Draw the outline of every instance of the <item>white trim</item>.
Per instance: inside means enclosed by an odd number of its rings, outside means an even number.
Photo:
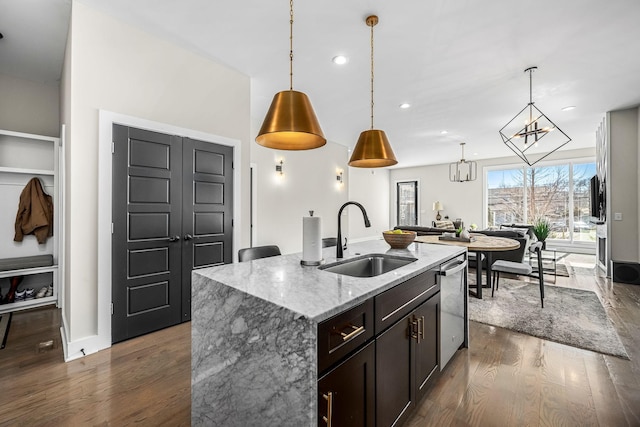
[[[422,197],[421,193],[422,189],[420,179],[418,178],[412,178],[408,179],[393,180],[393,184],[394,199],[393,206],[393,217],[396,221],[392,224],[390,224],[390,229],[398,225],[398,193],[397,184],[405,182],[417,182],[417,216],[416,220],[417,222],[416,226],[422,226],[421,216],[422,214],[421,209],[422,201]]]
[[[234,187],[233,191],[234,197],[233,207],[234,211],[233,245],[232,252],[235,253],[240,241],[240,232],[242,228],[240,211],[241,201],[241,174],[242,170],[241,147],[241,141],[199,131],[157,122],[103,110],[99,110],[99,124],[98,217],[98,326],[97,336],[90,337],[73,342],[69,342],[69,360],[74,357],[74,351],[84,347],[85,355],[111,346],[111,291],[112,287],[111,274],[112,172],[112,155],[111,151],[112,137],[112,125],[115,123],[147,130],[182,136],[232,147],[234,158]]]
[[[251,236],[251,240],[252,246],[256,246],[257,240],[258,219],[257,214],[257,196],[258,188],[257,181],[258,165],[255,163],[250,163],[250,169],[252,170],[251,177],[251,210],[250,214]],[[237,251],[235,251],[234,256],[237,256]]]

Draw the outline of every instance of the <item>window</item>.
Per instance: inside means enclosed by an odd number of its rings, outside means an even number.
[[[408,181],[406,182],[398,182],[396,190],[397,200],[397,225],[418,225],[418,181]]]
[[[551,239],[572,242],[595,242],[595,226],[589,222],[590,215],[589,204],[589,180],[595,173],[595,162],[569,162],[550,164],[532,167],[516,167],[487,170],[485,181],[487,200],[487,222],[489,226],[498,226],[505,223],[533,223],[537,218],[546,217],[551,223]]]

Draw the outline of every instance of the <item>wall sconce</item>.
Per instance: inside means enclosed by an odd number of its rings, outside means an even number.
[[[339,171],[336,176],[336,180],[338,185],[343,185],[343,171]]]
[[[275,169],[276,173],[277,174],[281,176],[283,175],[283,160],[279,160],[281,161],[275,165]]]

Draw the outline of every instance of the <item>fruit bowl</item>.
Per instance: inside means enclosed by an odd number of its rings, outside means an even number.
[[[417,233],[413,231],[403,231],[400,233],[396,232],[399,230],[392,230],[388,231],[384,231],[382,234],[385,241],[394,249],[404,249],[408,247],[415,240]]]

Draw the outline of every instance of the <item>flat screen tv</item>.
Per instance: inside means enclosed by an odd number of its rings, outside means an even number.
[[[600,182],[598,176],[594,175],[590,180],[590,215],[600,220],[601,216],[601,210],[603,203],[603,195],[600,191]]]

